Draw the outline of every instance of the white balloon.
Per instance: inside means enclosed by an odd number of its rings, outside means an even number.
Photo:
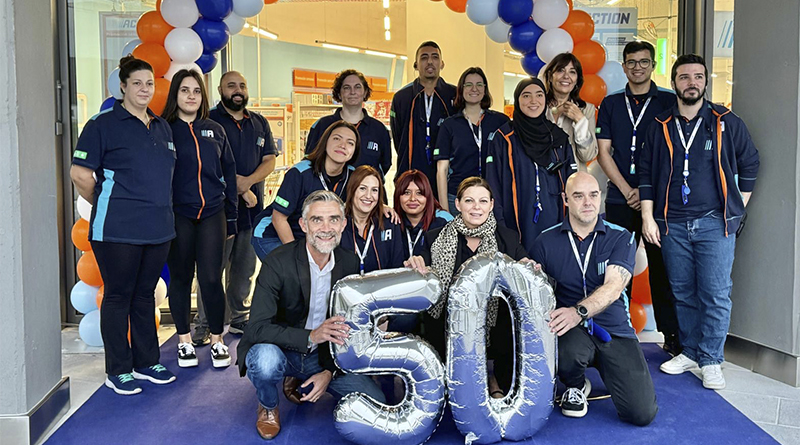
[[[480,25],[489,25],[498,19],[498,6],[499,0],[468,0],[466,6],[466,16],[474,23]]]
[[[92,204],[79,195],[75,205],[77,209],[78,213],[81,218],[90,222],[92,209]]]
[[[544,30],[547,30],[560,27],[566,20],[569,14],[569,6],[565,0],[536,0],[533,10],[532,17],[537,25]]]
[[[167,297],[167,286],[163,278],[159,278],[158,282],[154,291],[155,295],[155,305],[157,309],[161,304],[165,302]]]
[[[648,266],[648,262],[646,253],[643,242],[637,249],[635,256],[634,276],[640,275]]]
[[[203,42],[197,33],[193,30],[189,28],[177,28],[170,31],[165,40],[164,45],[166,50],[173,62],[182,63],[188,63],[193,62],[202,56],[203,49]]]
[[[160,11],[163,18],[167,23],[176,28],[187,28],[193,26],[197,21],[200,16],[195,0],[163,0],[161,4]]]
[[[111,73],[107,81],[107,87],[108,91],[114,98],[119,100],[123,99],[123,94],[120,87],[119,68],[115,68]]]
[[[190,63],[178,63],[173,61],[170,66],[167,72],[163,77],[171,82],[173,76],[179,71],[183,69],[192,70],[202,74],[201,68],[194,62]]]
[[[261,10],[264,6],[263,0],[233,0],[233,12],[239,16],[244,17],[252,17],[259,14]]]
[[[485,31],[488,37],[495,42],[500,43],[504,43],[508,42],[508,36],[511,25],[509,25],[504,22],[498,17],[495,21],[485,26]]]
[[[132,54],[133,51],[136,47],[137,46],[142,43],[140,39],[137,38],[130,41],[126,44],[121,54],[121,57],[124,57],[130,54]]]
[[[231,12],[223,21],[228,27],[230,35],[238,34],[243,28],[246,22],[245,18],[240,16],[233,12]]]
[[[605,81],[607,88],[607,94],[611,94],[624,89],[628,81],[622,66],[619,62],[607,60],[600,71],[596,74]]]
[[[553,28],[545,31],[538,40],[536,50],[540,59],[548,64],[556,55],[567,52],[571,52],[573,48],[573,43],[572,38],[566,30],[559,28]]]

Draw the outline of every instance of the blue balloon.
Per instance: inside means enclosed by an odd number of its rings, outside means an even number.
[[[216,66],[218,62],[218,58],[215,53],[203,53],[195,62],[200,68],[203,74],[205,74],[213,70]]]
[[[203,42],[203,52],[208,53],[213,53],[219,51],[227,45],[230,34],[227,25],[223,22],[215,21],[201,18],[193,25],[192,29],[196,32]]]
[[[522,24],[530,18],[533,10],[533,0],[500,0],[498,6],[498,15],[502,21],[513,26],[514,25]]]
[[[88,346],[102,347],[104,343],[102,338],[100,326],[100,310],[96,310],[86,314],[79,323],[79,336]]]
[[[509,32],[509,45],[515,50],[525,54],[535,52],[537,43],[544,31],[539,26],[535,24],[533,20],[529,20],[519,25],[512,26]]]
[[[116,102],[116,98],[112,97],[114,96],[110,96],[104,100],[101,105],[99,111],[101,112],[107,109],[113,108],[114,103]]]
[[[540,71],[546,64],[545,62],[541,60],[535,52],[530,52],[524,56],[521,60],[521,65],[524,71],[528,74],[532,76],[537,76]]]
[[[163,268],[160,276],[164,281],[167,286],[169,286],[170,280],[170,274],[167,263],[165,264]]]
[[[99,289],[98,287],[90,286],[82,281],[78,281],[71,290],[70,297],[71,304],[78,312],[86,314],[97,310],[96,296]]]
[[[203,18],[215,21],[221,21],[231,13],[233,9],[233,0],[196,0],[196,4],[199,11]]]

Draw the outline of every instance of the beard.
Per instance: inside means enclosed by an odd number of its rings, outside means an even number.
[[[704,88],[697,97],[688,97],[684,94],[689,90],[688,88],[682,91],[676,89],[676,94],[679,99],[686,105],[690,106],[695,104],[703,99],[707,90]],[[699,91],[697,88],[691,88],[694,90]]]
[[[246,106],[248,102],[249,96],[237,93],[229,97],[222,95],[221,100],[224,106],[232,111],[237,112],[243,110]],[[241,98],[241,103],[236,103],[233,99],[237,97]]]
[[[326,254],[331,252],[339,245],[341,238],[341,234],[337,232],[317,232],[308,237],[310,245],[315,249],[321,253]],[[322,235],[331,235],[334,237],[328,241],[322,241],[315,236],[319,234]]]

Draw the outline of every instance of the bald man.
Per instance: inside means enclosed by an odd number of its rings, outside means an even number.
[[[562,414],[569,417],[584,417],[588,410],[587,397],[592,387],[585,375],[586,367],[593,366],[598,369],[621,420],[639,426],[649,425],[658,411],[652,379],[630,319],[625,289],[633,272],[636,247],[633,235],[625,229],[605,221],[599,215],[601,194],[597,179],[584,172],[578,172],[568,178],[565,189],[564,203],[568,210],[568,218],[543,232],[534,243],[532,259],[541,265],[542,269],[557,282],[556,293],[557,308],[551,314],[550,329],[558,335],[559,377],[567,388],[561,399]]]

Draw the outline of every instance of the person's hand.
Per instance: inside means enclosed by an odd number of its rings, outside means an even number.
[[[660,231],[657,224],[652,217],[643,217],[642,228],[642,234],[646,241],[647,242],[655,245],[660,247]]]
[[[335,316],[327,319],[317,328],[311,331],[310,338],[313,343],[317,345],[326,342],[331,342],[338,345],[344,345],[344,339],[348,339],[350,327],[345,323],[345,318],[341,316]]]
[[[428,267],[425,265],[424,260],[421,256],[411,256],[408,260],[404,261],[404,266],[416,270],[425,275],[428,271]]]
[[[567,101],[559,107],[562,109],[562,113],[568,117],[568,118],[574,122],[578,122],[585,117],[579,107],[571,101]]]
[[[548,325],[551,331],[555,333],[559,336],[561,336],[576,326],[581,322],[581,318],[574,307],[564,307],[553,310],[550,314],[551,320]]]
[[[542,269],[540,264],[535,262],[535,261],[530,259],[526,257],[526,258],[521,259],[520,262],[524,264],[529,264],[533,266],[534,270],[539,271]]]
[[[237,175],[236,176],[237,188],[237,192],[241,195],[248,191],[253,184],[252,184],[247,176]]]
[[[630,192],[626,196],[627,204],[636,211],[640,211],[641,207],[639,195],[639,188],[631,188]]]
[[[400,224],[401,220],[399,216],[392,207],[386,206],[384,206],[384,215],[386,218],[390,218],[391,222],[395,224]]]
[[[248,189],[241,195],[244,201],[247,208],[252,208],[256,206],[257,204],[257,197],[252,191]]]
[[[313,375],[299,387],[304,388],[313,383],[313,389],[308,393],[303,396],[300,400],[302,402],[307,402],[315,403],[326,391],[329,384],[332,379],[332,373],[328,370],[325,370]]]

